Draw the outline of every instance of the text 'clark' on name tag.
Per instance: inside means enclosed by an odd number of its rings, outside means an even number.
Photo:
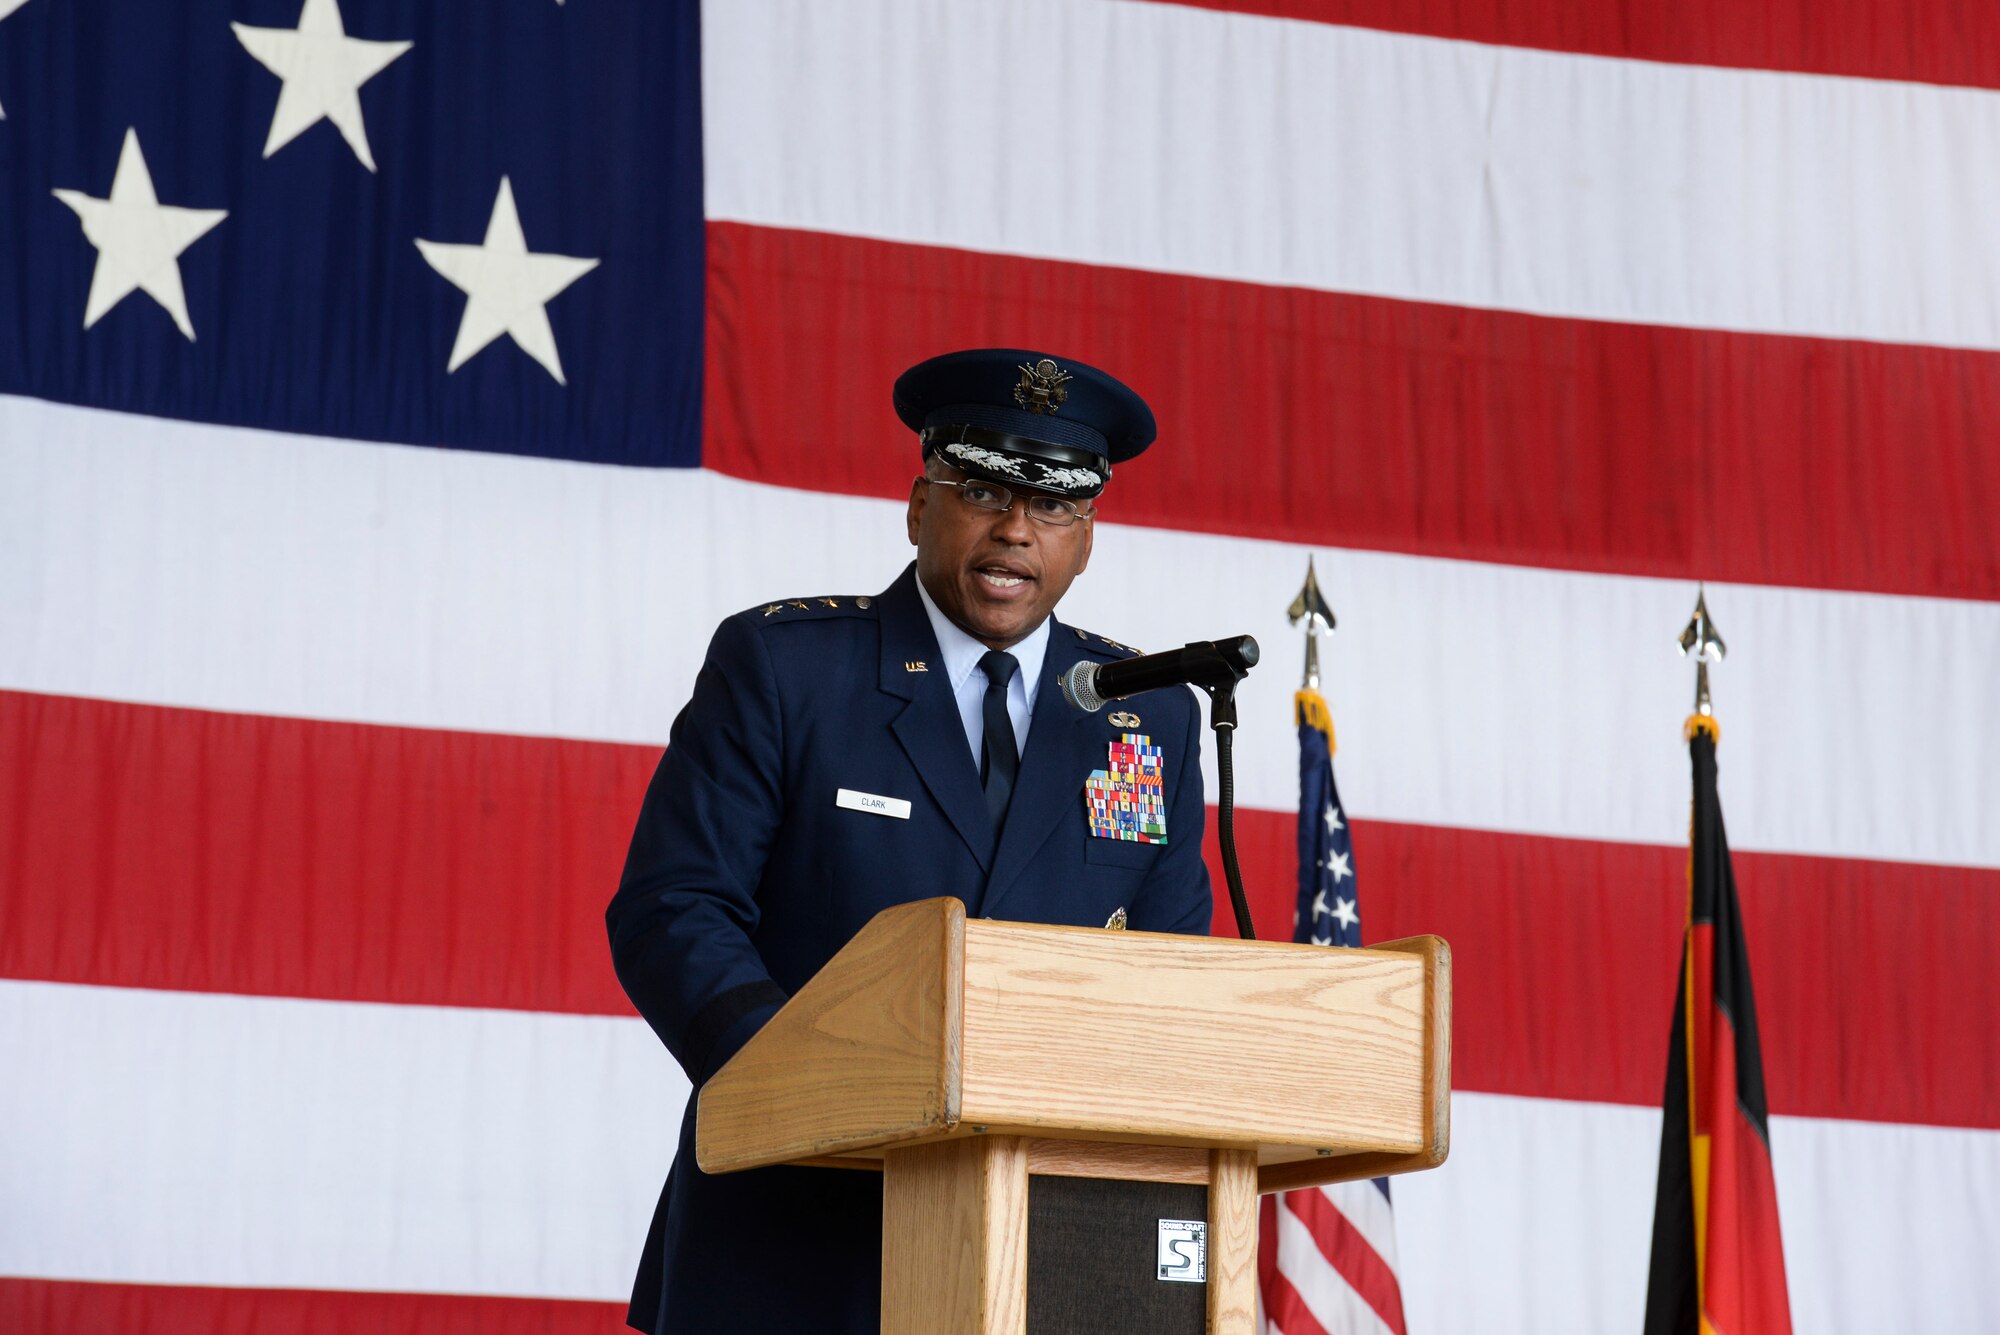
[[[909,800],[877,795],[843,788],[837,790],[836,805],[842,808],[908,820],[911,814],[911,804]]]

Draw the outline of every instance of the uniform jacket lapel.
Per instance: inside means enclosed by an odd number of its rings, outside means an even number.
[[[878,685],[885,692],[909,702],[890,727],[935,801],[940,806],[984,872],[992,869],[994,853],[993,831],[983,792],[935,637],[916,591],[913,565],[880,598],[881,654]],[[919,661],[929,665],[926,671],[912,671],[908,665]]]
[[[1091,726],[1095,716],[1076,708],[1062,694],[1058,677],[1067,664],[1058,662],[1069,630],[1054,619],[1021,767],[982,903],[976,910],[986,916],[999,916],[998,910],[1031,859],[1065,815],[1083,821],[1083,780],[1092,765],[1093,743],[1102,743],[1103,728]],[[1100,747],[1095,763],[1105,762]]]

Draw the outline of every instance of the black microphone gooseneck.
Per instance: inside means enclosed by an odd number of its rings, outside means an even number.
[[[1238,724],[1234,698],[1235,682],[1233,678],[1225,684],[1200,686],[1211,698],[1210,722],[1216,738],[1218,769],[1218,833],[1225,877],[1240,939],[1252,940],[1256,938],[1238,863],[1234,826],[1233,734]],[[1249,664],[1257,660],[1254,640],[1249,643]]]

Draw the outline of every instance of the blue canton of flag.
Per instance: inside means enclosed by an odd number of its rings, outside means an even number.
[[[704,265],[698,0],[611,6],[436,4],[420,0],[59,0],[0,5],[0,392],[142,414],[302,434],[636,465],[700,465]]]
[[[1335,783],[1330,715],[1323,699],[1315,692],[1301,691],[1297,709],[1300,750],[1300,817],[1298,831],[1298,891],[1293,940],[1303,943],[1357,947],[1362,944],[1350,834]]]

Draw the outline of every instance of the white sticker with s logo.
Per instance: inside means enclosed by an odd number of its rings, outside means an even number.
[[[1205,1283],[1206,1261],[1206,1221],[1159,1219],[1158,1224],[1158,1278],[1163,1281]]]

